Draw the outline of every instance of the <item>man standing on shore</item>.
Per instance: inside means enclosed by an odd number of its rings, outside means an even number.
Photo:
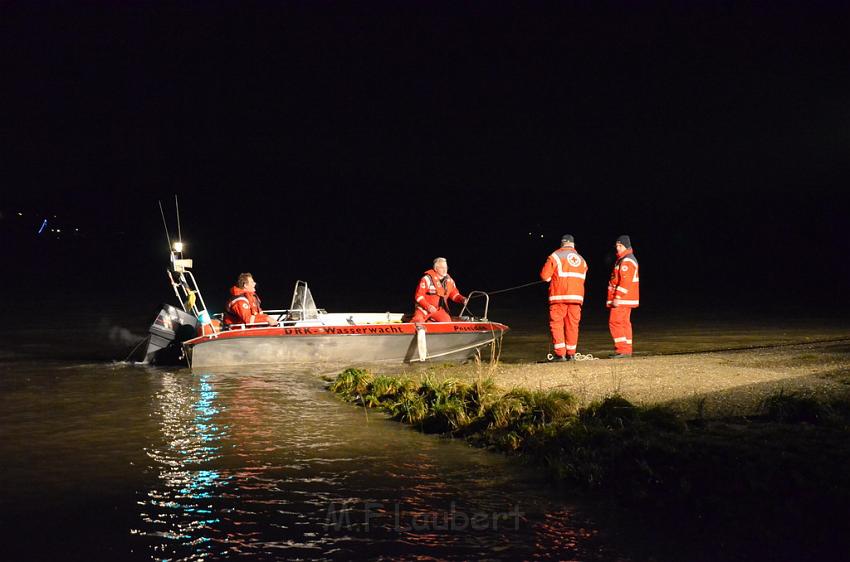
[[[588,268],[586,261],[575,249],[574,239],[572,235],[566,234],[561,237],[561,247],[548,257],[540,273],[541,280],[549,282],[549,311],[550,327],[556,360],[563,361],[570,361],[575,359],[584,293],[584,285]]]
[[[634,255],[629,235],[622,235],[617,238],[615,245],[617,256],[610,279],[608,287],[607,306],[610,310],[609,321],[609,329],[614,342],[615,352],[612,359],[631,358],[633,349],[632,330],[630,319],[631,309],[639,307],[639,278],[638,263]]]

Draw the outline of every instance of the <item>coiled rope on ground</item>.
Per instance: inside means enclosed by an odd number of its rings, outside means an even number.
[[[575,361],[593,361],[598,360],[601,358],[595,357],[591,354],[585,354],[577,353],[573,356]],[[547,360],[551,362],[556,357],[551,352],[547,354]]]

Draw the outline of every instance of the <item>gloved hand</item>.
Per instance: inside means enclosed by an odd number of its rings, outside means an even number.
[[[433,313],[437,311],[437,309],[435,306],[431,305],[428,306],[428,311],[429,313]]]

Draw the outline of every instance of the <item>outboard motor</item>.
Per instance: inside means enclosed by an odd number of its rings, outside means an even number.
[[[158,364],[176,363],[183,358],[182,343],[192,338],[197,334],[198,320],[194,316],[168,304],[163,304],[156,318],[149,328],[150,339],[145,354],[143,363]]]

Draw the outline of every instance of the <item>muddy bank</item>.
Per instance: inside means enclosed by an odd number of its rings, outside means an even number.
[[[751,350],[638,358],[627,361],[598,360],[571,364],[489,364],[429,367],[387,377],[352,368],[335,378],[328,389],[362,407],[381,409],[393,418],[426,432],[467,439],[470,444],[517,456],[540,467],[571,491],[581,490],[625,508],[623,525],[639,536],[651,530],[666,529],[665,550],[647,553],[647,559],[680,560],[684,551],[690,560],[824,560],[850,548],[846,507],[850,501],[850,481],[845,468],[850,460],[847,435],[850,427],[850,341],[845,340]]]
[[[626,360],[601,359],[568,363],[487,363],[453,366],[412,367],[397,374],[416,377],[456,378],[469,381],[490,377],[500,389],[565,390],[577,398],[582,406],[615,393],[638,405],[662,404],[671,406],[686,417],[700,416],[721,417],[752,414],[764,399],[781,391],[818,398],[835,397],[850,397],[850,338],[817,343],[787,344],[745,350],[637,357]]]

